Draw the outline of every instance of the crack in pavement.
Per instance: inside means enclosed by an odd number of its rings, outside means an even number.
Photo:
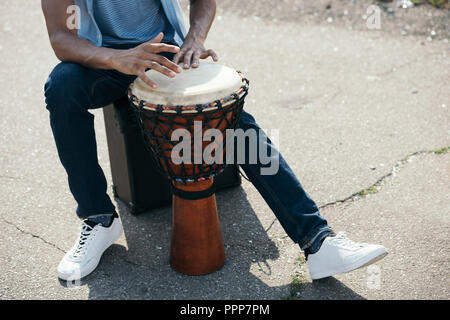
[[[394,73],[400,69],[402,69],[402,68],[410,65],[420,61],[424,59],[424,58],[428,58],[431,56],[437,55],[441,53],[439,52],[434,52],[430,53],[425,55],[426,56],[421,56],[401,64],[395,65],[391,67],[391,68],[382,72],[375,74],[375,76],[380,77],[386,76]]]
[[[14,227],[22,233],[29,235],[30,235],[34,238],[40,239],[43,242],[52,246],[58,250],[65,253],[65,251],[57,246],[57,245],[50,242],[40,236],[24,230],[19,227],[13,223],[5,219],[2,219],[4,222]]]
[[[344,203],[356,201],[360,199],[365,198],[367,195],[376,193],[380,191],[384,183],[387,179],[391,177],[395,177],[399,171],[403,168],[404,164],[411,162],[412,159],[417,156],[427,154],[440,155],[445,154],[450,152],[450,145],[436,150],[420,151],[415,152],[408,155],[400,160],[395,164],[390,172],[377,179],[376,182],[371,185],[367,188],[363,189],[348,196],[343,199],[338,200],[324,204],[318,207],[319,210],[324,209],[328,207],[336,206],[340,205]],[[269,231],[277,219],[275,217],[270,225],[265,231],[265,232]],[[287,235],[282,238],[288,237]]]
[[[333,206],[339,205],[343,203],[356,201],[360,199],[365,198],[367,195],[372,194],[379,192],[387,179],[391,177],[394,178],[397,174],[403,167],[407,163],[411,162],[414,157],[426,154],[441,155],[450,152],[450,145],[449,147],[445,147],[435,150],[429,151],[418,151],[410,154],[400,160],[395,164],[390,172],[386,174],[381,177],[374,183],[367,188],[363,189],[348,196],[343,199],[338,200],[321,205],[318,209],[323,209],[328,207]]]
[[[18,226],[11,222],[3,218],[2,217],[3,222],[4,222],[12,226],[22,233],[25,234],[32,236],[34,238],[36,238],[51,246],[64,253],[66,253],[66,251],[62,249],[55,244],[51,242],[48,241],[42,237],[22,229]],[[150,266],[139,264],[119,255],[119,258],[125,262],[136,267],[142,267],[152,269],[152,267]]]
[[[11,176],[4,175],[0,175],[0,178],[3,179],[19,180],[23,179],[21,177]]]

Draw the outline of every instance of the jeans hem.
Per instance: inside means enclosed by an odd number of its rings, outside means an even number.
[[[325,227],[322,227],[318,229],[311,232],[308,236],[304,237],[302,241],[300,242],[299,243],[301,249],[304,250],[310,247],[314,244],[315,241],[320,240],[324,237],[321,237],[321,239],[318,239],[318,236],[325,231],[329,231],[325,234],[333,233],[333,230],[328,226]]]
[[[88,214],[86,214],[83,210],[78,207],[76,210],[76,213],[78,217],[82,220],[92,217],[96,216],[109,215],[114,215],[115,209],[116,208],[114,208],[110,210],[98,211],[94,213]]]

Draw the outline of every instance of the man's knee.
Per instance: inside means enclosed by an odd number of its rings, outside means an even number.
[[[81,95],[85,94],[86,90],[83,90],[84,78],[87,70],[79,64],[67,62],[62,62],[55,67],[49,76],[44,87],[45,100],[47,109],[52,112],[75,105],[72,102],[83,100]]]

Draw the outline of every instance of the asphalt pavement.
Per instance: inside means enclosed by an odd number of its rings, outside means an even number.
[[[269,133],[273,130],[279,130],[279,148],[308,192],[321,208],[321,212],[335,231],[345,230],[351,239],[382,244],[390,251],[389,256],[372,266],[347,274],[312,282],[298,246],[289,239],[269,208],[253,186],[245,180],[242,186],[216,195],[227,258],[225,266],[217,272],[203,276],[184,276],[169,267],[171,207],[163,208],[134,217],[120,201],[115,200],[125,231],[123,236],[105,253],[97,270],[74,286],[58,280],[56,268],[63,255],[73,244],[80,226],[64,169],[59,162],[44,103],[43,88],[47,76],[58,62],[49,44],[39,1],[18,0],[0,4],[0,91],[0,134],[1,138],[0,151],[0,299],[278,299],[287,298],[310,299],[449,299],[450,251],[448,244],[450,217],[450,137],[449,44],[446,38],[429,40],[423,35],[397,35],[380,30],[352,29],[326,21],[303,24],[299,21],[267,19],[220,8],[206,45],[217,50],[222,63],[240,70],[252,81],[245,107]],[[111,186],[111,174],[102,111],[94,110],[99,160]]]

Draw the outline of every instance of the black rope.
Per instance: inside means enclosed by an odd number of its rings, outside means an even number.
[[[217,164],[219,163],[208,164],[204,163],[198,164],[194,164],[194,152],[191,152],[191,159],[189,164],[182,163],[176,166],[171,165],[171,150],[179,142],[171,140],[172,132],[177,129],[185,129],[194,137],[194,121],[202,121],[202,134],[208,129],[218,129],[223,133],[224,141],[226,137],[226,129],[236,129],[244,105],[244,101],[248,93],[248,80],[243,79],[242,93],[241,97],[235,93],[230,96],[233,101],[225,107],[219,99],[212,105],[218,107],[214,110],[210,110],[204,113],[204,108],[210,105],[196,105],[194,109],[198,112],[190,113],[182,112],[182,106],[175,106],[176,114],[164,112],[163,105],[156,105],[154,110],[146,110],[144,101],[140,100],[138,106],[134,107],[135,103],[138,99],[130,92],[129,99],[137,118],[139,126],[147,148],[152,154],[158,165],[158,171],[170,179],[184,182],[191,181],[197,181],[203,178],[207,178],[215,176],[223,171],[227,163]],[[194,151],[194,139],[191,139],[191,150]],[[226,121],[226,125],[222,124]]]
[[[250,180],[247,176],[243,171],[241,167],[242,166],[238,166],[239,174],[245,179],[250,182]]]
[[[207,198],[213,195],[216,191],[216,186],[215,181],[214,181],[210,188],[200,191],[187,191],[180,189],[179,189],[172,185],[171,186],[172,193],[176,196],[183,199],[190,200],[197,200]]]

